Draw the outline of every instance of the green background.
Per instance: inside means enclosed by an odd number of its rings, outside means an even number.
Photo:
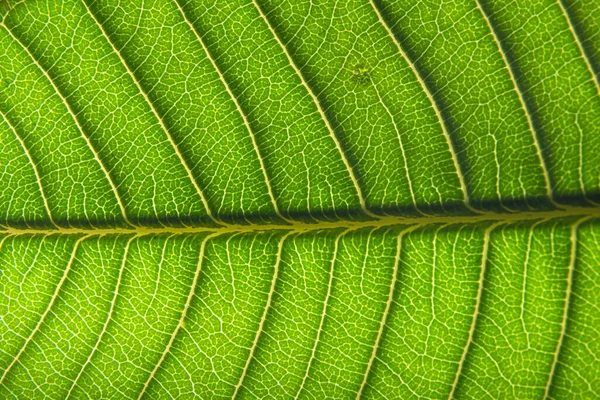
[[[591,0],[315,1],[86,0],[1,2],[0,8],[0,398],[233,398],[600,398],[600,10],[600,3]]]

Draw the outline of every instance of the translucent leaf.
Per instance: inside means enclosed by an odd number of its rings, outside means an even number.
[[[592,1],[472,1],[148,0],[141,2],[97,0],[0,1],[0,398],[474,398],[599,398],[600,388],[600,5]]]

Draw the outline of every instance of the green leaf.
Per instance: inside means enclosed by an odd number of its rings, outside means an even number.
[[[578,0],[487,1],[329,0],[147,0],[142,2],[97,0],[25,0],[0,3],[0,398],[290,398],[600,398],[600,2]]]

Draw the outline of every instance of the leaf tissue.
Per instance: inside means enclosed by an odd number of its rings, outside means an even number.
[[[0,398],[36,399],[181,398],[600,399],[600,2],[589,0],[143,0],[3,0],[0,9]]]

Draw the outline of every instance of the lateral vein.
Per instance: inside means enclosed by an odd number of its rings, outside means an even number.
[[[219,225],[225,225],[222,221],[217,220],[213,214],[209,205],[190,168],[182,154],[177,144],[174,140],[171,134],[165,125],[163,120],[141,84],[135,76],[119,50],[115,46],[101,23],[91,11],[88,6],[86,0],[81,1],[87,12],[93,20],[110,46],[113,51],[116,55],[144,99],[166,136],[169,143],[172,147],[187,175],[190,181],[201,200],[209,218]]]
[[[173,332],[165,349],[162,353],[160,358],[146,380],[142,389],[137,400],[141,400],[147,389],[170,351],[175,340],[180,330],[183,326],[196,289],[201,270],[202,263],[204,260],[205,248],[206,244],[210,239],[219,235],[218,233],[216,234],[208,235],[202,240],[198,258],[197,266],[190,289],[179,320]]]
[[[563,207],[555,202],[549,175],[549,169],[544,158],[539,139],[539,133],[534,124],[532,118],[533,112],[524,98],[523,91],[520,87],[515,76],[513,69],[502,46],[501,42],[487,14],[484,10],[479,0],[476,0],[476,4],[479,11],[483,17],[505,66],[510,78],[514,90],[518,97],[521,108],[525,114],[529,129],[531,133],[539,162],[543,173],[546,189],[546,194],[551,203],[558,208]]]
[[[63,274],[51,297],[48,305],[41,316],[38,322],[27,338],[19,351],[5,370],[0,379],[0,386],[6,377],[17,362],[28,346],[32,342],[33,338],[40,328],[51,310],[70,271],[80,244],[84,240],[91,236],[83,236],[75,242],[71,255]]]
[[[29,162],[30,163],[36,179],[37,185],[39,190],[49,219],[52,225],[56,227],[56,228],[60,228],[55,221],[48,203],[47,197],[44,190],[38,170],[36,165],[33,160],[29,151],[24,142],[13,125],[11,123],[6,115],[0,110],[0,115],[6,122],[10,129],[14,134]]]
[[[72,110],[70,104],[61,92],[51,76],[49,74],[41,65],[29,50],[10,30],[4,23],[0,23],[5,29],[11,38],[26,52],[33,63],[45,77],[52,87],[55,92],[58,96],[72,118],[75,124],[86,144],[92,153],[95,160],[99,165],[107,180],[110,186],[125,222],[132,227],[136,225],[129,220],[125,208],[119,195],[115,184],[88,137],[85,133],[76,113]]]
[[[402,240],[405,234],[413,231],[419,227],[415,225],[400,232],[397,238],[397,247],[394,264],[388,297],[382,316],[377,334],[369,360],[359,389],[356,398],[357,400],[361,398],[364,390],[368,383],[368,380],[379,349],[380,344],[383,336],[383,332],[387,323],[393,300],[397,283],[402,244]]]
[[[302,72],[295,62],[291,55],[259,5],[256,0],[251,0],[258,12],[285,55],[290,65],[294,70],[306,90],[311,97],[321,118],[324,122],[347,170],[347,171],[356,191],[362,211],[368,216],[375,219],[379,219],[380,217],[368,210],[361,187],[349,161],[345,154],[332,126],[330,121],[322,107],[320,102],[313,90],[309,85]]]
[[[598,95],[600,95],[600,78],[594,72],[592,68],[590,58],[586,52],[584,48],[580,38],[575,29],[575,25],[572,20],[570,13],[568,11],[568,7],[564,4],[564,0],[557,0],[557,1],[562,13],[566,20],[570,31],[574,39],[580,53],[583,59],[595,85]]]
[[[316,355],[316,352],[322,333],[328,305],[330,297],[334,274],[334,268],[337,257],[340,239],[348,232],[348,230],[339,234],[336,238],[334,244],[334,249],[329,273],[329,277],[326,295],[324,301],[323,307],[316,338],[313,346],[306,370],[300,386],[294,399],[298,399],[303,391]]]
[[[232,399],[236,399],[242,386],[252,361],[261,336],[264,329],[264,324],[271,306],[273,296],[278,278],[281,260],[282,259],[283,247],[285,240],[295,232],[289,232],[280,239],[278,245],[278,249],[275,263],[273,276],[266,303],[263,313],[261,317],[257,331],[251,347],[244,367],[237,384],[236,384]]]
[[[478,317],[480,313],[481,302],[483,293],[484,280],[487,268],[489,245],[491,232],[498,226],[505,223],[501,221],[491,225],[485,230],[483,243],[482,260],[480,270],[480,274],[478,282],[478,288],[474,312],[469,332],[467,341],[464,347],[459,361],[458,366],[448,399],[453,399],[460,379],[467,355],[473,343],[474,334],[477,324]]]
[[[114,293],[106,319],[101,331],[89,355],[79,371],[76,377],[73,381],[65,397],[66,400],[71,396],[72,392],[77,385],[77,383],[96,351],[104,335],[111,320],[114,309],[118,296],[119,289],[121,284],[122,277],[126,262],[127,256],[131,242],[137,237],[133,235],[127,242],[124,251],[122,263],[120,268]]]
[[[378,19],[379,23],[383,26],[387,33],[391,38],[398,51],[407,63],[416,79],[419,83],[427,97],[435,113],[438,120],[448,147],[459,182],[460,187],[463,194],[463,200],[465,207],[475,214],[481,213],[471,206],[465,179],[459,162],[458,157],[453,145],[448,128],[437,103],[434,98],[433,95],[421,76],[416,66],[408,56],[399,42],[385,21],[379,9],[376,5],[373,0],[369,0],[370,4],[374,11]]]
[[[573,275],[577,257],[577,235],[579,226],[591,217],[584,217],[576,222],[571,228],[570,236],[571,248],[568,266],[567,284],[565,292],[564,309],[561,324],[561,328],[550,370],[544,392],[544,399],[549,398],[550,391],[555,375],[556,369],[562,348],[566,332],[569,315],[570,305],[572,295]]]
[[[203,49],[204,52],[218,76],[224,87],[234,104],[243,121],[245,127],[248,132],[262,172],[270,199],[275,211],[276,215],[286,222],[292,222],[282,215],[279,209],[265,165],[258,144],[257,145],[255,134],[249,122],[246,114],[239,103],[238,99],[233,93],[219,66],[217,64],[215,59],[211,54],[201,35],[198,32],[185,13],[178,0],[173,0],[176,4],[179,11],[188,26],[193,33]]]

